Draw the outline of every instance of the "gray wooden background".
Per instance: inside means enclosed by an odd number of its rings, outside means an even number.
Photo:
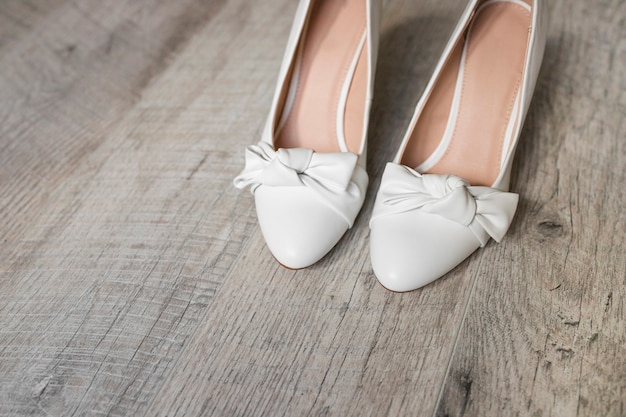
[[[405,294],[389,293],[375,281],[368,256],[368,220],[384,163],[393,156],[416,102],[464,5],[464,0],[388,0],[385,11],[368,156],[371,184],[367,201],[355,225],[328,256],[311,268],[293,272],[277,265],[264,245],[249,192],[238,192],[230,183],[243,165],[243,148],[261,137],[296,0],[0,0],[0,416],[626,416],[626,191],[626,2],[619,0],[547,0],[551,23],[544,64],[516,158],[512,186],[522,199],[510,232],[501,244],[490,243],[445,277],[420,290]]]

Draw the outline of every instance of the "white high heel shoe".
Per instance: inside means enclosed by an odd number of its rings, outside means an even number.
[[[281,69],[270,113],[260,143],[247,147],[245,169],[233,180],[237,188],[250,187],[255,199],[258,220],[267,245],[277,261],[288,268],[299,269],[311,265],[328,253],[353,223],[364,201],[368,178],[365,168],[366,139],[373,89],[381,8],[381,0],[349,0],[339,1],[301,0],[298,6]]]
[[[444,275],[490,239],[501,240],[509,227],[517,207],[518,195],[508,192],[512,160],[531,99],[544,51],[546,27],[542,0],[471,0],[461,18],[416,109],[399,151],[394,160],[386,165],[371,219],[371,263],[377,278],[384,287],[399,292],[417,289]]]

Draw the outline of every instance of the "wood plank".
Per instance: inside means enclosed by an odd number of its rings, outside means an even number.
[[[181,104],[157,92],[150,108],[136,105],[198,29],[217,16],[222,3],[187,2],[154,4],[81,2],[64,5],[18,41],[23,44],[7,46],[2,56],[4,67],[23,71],[15,74],[2,71],[4,128],[1,155],[3,203],[0,216],[4,238],[0,255],[0,415],[132,415],[148,404],[213,295],[246,230],[224,225],[232,210],[224,206],[216,209],[212,205],[231,177],[205,174],[202,163],[218,171],[227,162],[207,137],[207,113],[211,110],[205,102],[180,121],[181,131],[170,131],[171,121],[199,92],[196,82],[179,83],[176,96]],[[55,36],[77,40],[75,61],[61,63],[41,40],[55,44]],[[213,66],[208,65],[185,69],[201,83],[221,70],[219,60]],[[204,223],[208,212],[218,220]],[[224,53],[214,47],[209,53],[216,55]]]
[[[213,17],[221,4],[216,1],[206,4],[200,0],[146,5],[139,2],[103,2],[88,0],[73,2],[56,0],[52,2],[18,1],[5,2],[0,10],[0,125],[0,217],[0,239],[10,241],[16,238],[49,199],[56,188],[105,140],[107,131],[140,97],[141,92],[167,65],[168,58],[181,48],[198,27]]]
[[[517,158],[513,187],[522,194],[521,205],[511,230],[501,246],[491,245],[484,251],[482,264],[442,396],[436,415],[473,416],[526,415],[541,416],[623,416],[626,412],[626,351],[623,301],[626,295],[626,220],[624,213],[626,194],[621,186],[626,180],[626,151],[624,139],[626,41],[624,33],[626,6],[623,2],[607,0],[592,4],[581,2],[557,2],[552,11],[552,24],[542,71]],[[578,29],[582,22],[612,22],[591,32]]]

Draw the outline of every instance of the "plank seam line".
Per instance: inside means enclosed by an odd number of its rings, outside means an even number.
[[[444,390],[448,379],[459,341],[466,317],[467,317],[469,309],[469,305],[472,299],[476,284],[478,271],[472,279],[472,281],[468,295],[465,301],[461,318],[455,337],[453,345],[446,368],[445,374],[441,384],[433,412],[432,416],[436,417],[439,406],[443,397]],[[482,263],[482,253],[476,270],[479,271]]]

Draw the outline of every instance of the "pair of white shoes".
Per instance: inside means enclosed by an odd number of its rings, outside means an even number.
[[[423,286],[447,273],[490,239],[502,240],[516,211],[518,195],[508,192],[512,160],[537,79],[545,44],[545,22],[541,0],[470,0],[419,102],[396,157],[385,168],[370,222],[371,263],[381,285],[393,291],[409,291]],[[329,252],[353,223],[364,201],[369,179],[365,170],[367,129],[373,90],[382,0],[300,0],[271,109],[261,142],[247,148],[245,168],[233,183],[240,189],[249,185],[254,196],[261,230],[274,257],[284,266],[295,269],[308,267]]]

